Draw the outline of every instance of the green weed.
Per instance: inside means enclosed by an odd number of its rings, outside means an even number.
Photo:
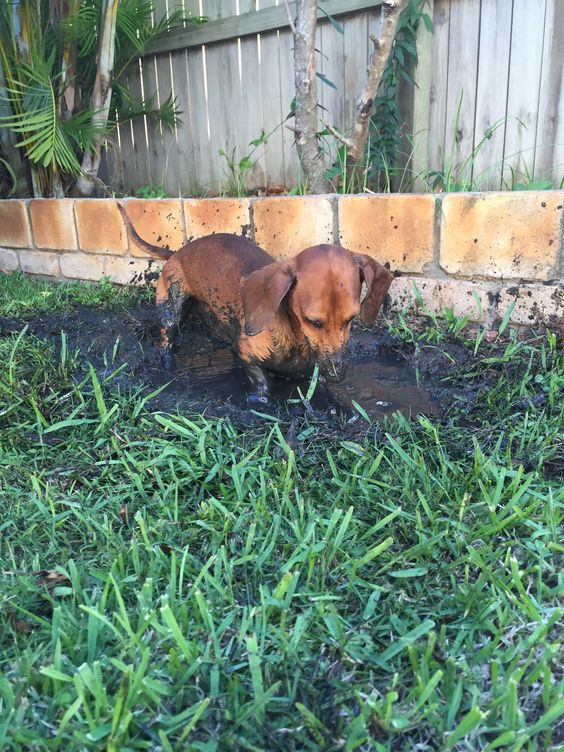
[[[54,282],[37,280],[18,272],[10,274],[3,275],[0,287],[0,315],[11,317],[23,316],[29,313],[39,313],[45,311],[55,312],[69,309],[76,304],[98,307],[127,307],[145,301],[152,300],[154,293],[149,286],[132,287],[118,286],[104,279],[98,283],[76,282]]]

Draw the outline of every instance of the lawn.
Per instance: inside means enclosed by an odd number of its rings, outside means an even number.
[[[343,435],[306,410],[296,418],[256,417],[251,425],[205,415],[156,412],[146,388],[124,384],[110,364],[103,376],[61,336],[56,347],[23,325],[42,311],[85,306],[130,306],[148,293],[82,285],[56,286],[13,275],[0,278],[0,562],[0,750],[23,750],[364,750],[563,750],[562,554],[564,354],[554,333],[518,335],[507,327],[493,341],[451,316],[417,325],[401,317],[389,322],[390,336],[423,369],[425,352],[445,353],[445,368],[435,379],[443,410],[442,418],[395,418],[373,425],[360,416],[354,437]]]

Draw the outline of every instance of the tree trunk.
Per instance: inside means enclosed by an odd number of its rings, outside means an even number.
[[[102,23],[97,63],[97,72],[90,105],[95,109],[91,122],[100,129],[95,139],[95,149],[91,152],[86,152],[83,157],[82,164],[83,175],[77,182],[77,188],[80,194],[86,196],[91,194],[98,171],[101,157],[101,148],[105,137],[104,133],[107,123],[112,92],[112,78],[114,62],[116,18],[119,0],[103,0],[102,11]]]
[[[374,47],[369,63],[366,82],[357,101],[355,118],[351,136],[348,141],[347,164],[349,176],[353,176],[364,170],[365,150],[374,100],[377,95],[381,80],[389,58],[395,36],[399,18],[410,0],[385,0],[382,6],[383,20],[383,28],[379,37],[371,37]]]
[[[297,0],[297,14],[295,22],[292,26],[294,39],[295,103],[295,136],[298,155],[308,191],[316,193],[328,192],[330,185],[324,178],[325,166],[323,153],[320,148],[317,137],[318,126],[317,121],[317,87],[315,53],[315,37],[317,18],[317,0]]]

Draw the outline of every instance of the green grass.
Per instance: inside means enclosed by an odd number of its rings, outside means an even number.
[[[112,374],[103,381],[62,346],[60,356],[26,332],[0,339],[0,495],[3,513],[0,520],[0,749],[5,750],[444,750],[553,750],[562,748],[561,562],[562,482],[548,472],[563,457],[564,358],[552,334],[522,342],[514,335],[490,344],[469,339],[459,321],[448,319],[417,331],[400,319],[393,331],[420,353],[455,346],[464,366],[445,359],[444,385],[456,390],[443,419],[395,420],[367,427],[354,441],[327,437],[320,422],[304,417],[297,426],[298,448],[294,453],[286,443],[286,425],[272,420],[244,432],[225,420],[152,413],[146,394],[122,391]]]
[[[0,316],[14,317],[24,316],[29,313],[40,313],[47,310],[52,313],[71,309],[73,305],[80,304],[88,306],[120,307],[133,305],[138,302],[151,300],[154,294],[150,287],[135,287],[117,286],[104,279],[98,283],[76,282],[72,283],[64,282],[56,283],[34,279],[21,273],[13,273],[8,275],[2,275],[2,281],[0,285]]]

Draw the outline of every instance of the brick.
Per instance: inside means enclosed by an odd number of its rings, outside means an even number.
[[[19,248],[29,248],[32,244],[31,236],[25,201],[19,200],[0,200],[0,245],[5,246]]]
[[[114,255],[124,255],[127,249],[127,241],[124,224],[114,199],[82,199],[75,201],[75,213],[79,244],[81,250],[90,253],[98,253]]]
[[[406,272],[423,272],[425,265],[433,261],[434,250],[434,220],[436,201],[433,195],[379,195],[375,196],[339,196],[338,204],[340,241],[343,246],[356,253],[363,253],[373,257],[381,263],[389,263],[391,269]]]
[[[564,327],[564,283],[552,285],[544,285],[534,284],[502,287],[499,294],[499,301],[497,309],[499,317],[503,318],[510,305],[515,301],[515,305],[510,316],[510,322],[519,325],[547,325],[553,329],[562,331]]]
[[[439,316],[447,309],[451,309],[455,316],[468,316],[470,320],[475,321],[484,320],[498,287],[495,283],[479,282],[470,282],[458,280],[422,278],[406,276],[394,279],[389,291],[391,302],[391,309],[395,311],[408,310],[416,314],[426,314],[426,309],[435,315]],[[414,284],[415,284],[426,307],[421,307],[417,302]],[[482,312],[481,316],[473,294],[474,292],[479,296]]]
[[[55,253],[51,253],[46,251],[40,251],[22,250],[19,255],[21,268],[24,272],[37,275],[57,277],[60,275],[59,262],[59,255]]]
[[[113,282],[119,284],[154,284],[163,265],[164,261],[156,261],[152,258],[138,259],[128,258],[106,257],[104,268],[104,276]]]
[[[141,237],[149,243],[175,251],[181,248],[185,243],[182,214],[182,208],[180,200],[161,199],[154,200],[146,199],[132,199],[122,202],[133,225]],[[129,244],[131,255],[147,259],[150,255],[136,244],[133,238],[129,237]]]
[[[253,204],[253,211],[256,243],[277,258],[288,258],[313,245],[333,243],[333,208],[331,202],[326,198],[311,196],[297,196],[295,197],[276,197],[256,199]]]
[[[188,199],[183,202],[186,221],[186,229],[189,240],[216,233],[225,232],[250,237],[250,218],[249,207],[251,202],[247,199],[226,198],[224,199]]]
[[[555,276],[564,200],[564,192],[560,191],[520,192],[462,194],[447,195],[443,200],[442,211],[440,264],[447,273],[468,276],[478,275],[497,278],[547,280]]]
[[[72,199],[33,199],[29,205],[30,215],[35,245],[40,248],[59,250],[76,250],[78,245],[74,220],[73,206],[74,202]]]
[[[75,253],[64,254],[60,256],[60,266],[62,274],[66,277],[70,279],[94,281],[100,280],[104,275],[104,269],[105,255],[86,254],[77,252]]]
[[[4,273],[8,273],[19,269],[19,260],[17,252],[9,249],[0,248],[0,272]]]

